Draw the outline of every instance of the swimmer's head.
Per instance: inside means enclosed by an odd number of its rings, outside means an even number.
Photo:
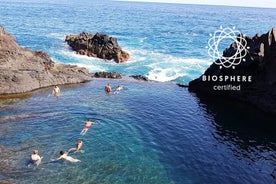
[[[34,150],[33,153],[34,154],[38,154],[38,150]]]
[[[64,151],[60,151],[60,155],[63,155],[64,153]]]
[[[83,141],[79,140],[78,139],[77,143],[81,143]]]

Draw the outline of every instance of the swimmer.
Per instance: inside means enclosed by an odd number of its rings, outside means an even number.
[[[68,156],[68,152],[60,151],[60,157],[55,160],[61,160],[62,159],[72,162],[82,162],[78,159],[76,159],[70,156]]]
[[[32,155],[31,156],[31,161],[38,166],[40,164],[43,157],[40,157],[38,154],[38,150],[34,150]]]
[[[60,95],[60,90],[58,86],[55,86],[52,93],[53,93],[54,96],[58,99]]]
[[[86,123],[83,129],[80,133],[81,135],[85,135],[87,131],[88,131],[92,124],[97,124],[94,122],[90,121],[90,120],[89,118],[86,122]]]
[[[67,151],[68,153],[72,152],[76,152],[81,151],[82,146],[83,142],[80,140],[78,140],[77,143],[76,148],[71,148]]]
[[[105,87],[105,90],[108,95],[111,91],[111,88],[109,84],[108,83]]]
[[[124,88],[120,85],[118,86],[117,86],[115,91],[114,94],[118,94],[119,92],[120,91]]]

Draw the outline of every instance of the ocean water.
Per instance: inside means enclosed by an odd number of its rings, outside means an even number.
[[[91,72],[104,71],[117,71],[128,75],[133,74],[139,74],[147,76],[152,80],[163,81],[170,81],[187,84],[191,80],[201,75],[204,71],[212,62],[207,50],[209,35],[222,27],[236,27],[236,29],[250,36],[254,36],[257,33],[266,33],[276,25],[275,17],[276,13],[275,9],[242,8],[236,7],[186,5],[175,4],[143,3],[109,1],[69,0],[54,1],[52,0],[32,1],[34,0],[6,1],[0,0],[0,24],[6,28],[11,34],[15,36],[19,45],[36,50],[42,50],[47,52],[56,62],[77,64],[89,68]],[[98,59],[81,56],[74,54],[64,41],[66,35],[79,33],[83,31],[93,33],[104,33],[118,38],[118,42],[120,46],[131,54],[130,61],[119,65],[111,61],[104,62]]]
[[[0,24],[15,37],[19,45],[35,50],[42,50],[48,53],[53,60],[60,63],[76,64],[87,67],[91,72],[102,71],[116,71],[127,75],[138,74],[147,76],[154,81],[148,82],[141,82],[125,77],[119,80],[96,79],[83,85],[61,86],[62,97],[57,100],[51,94],[51,89],[39,90],[29,97],[18,99],[0,99],[0,151],[0,181],[9,181],[15,183],[121,183],[145,184],[228,183],[276,183],[276,136],[275,117],[261,112],[249,106],[232,101],[221,101],[221,99],[208,99],[200,98],[186,89],[178,87],[175,83],[187,83],[200,75],[211,63],[206,48],[210,34],[221,27],[234,27],[250,36],[260,33],[265,33],[276,25],[276,9],[270,9],[150,3],[136,3],[113,1],[76,1],[30,0],[6,1],[0,0]],[[98,32],[117,37],[122,48],[131,54],[130,61],[122,64],[77,55],[63,42],[67,34],[79,33],[84,31],[94,33]],[[77,139],[84,140],[83,153],[75,153],[70,156],[80,159],[81,163],[50,162],[59,156],[59,151],[74,147]],[[28,158],[34,149],[39,149],[40,153],[44,157],[41,165],[37,167],[28,165]],[[108,82],[113,87],[123,84],[123,90],[118,94],[105,95],[103,89]],[[79,135],[87,117],[98,123],[92,126],[85,136]]]

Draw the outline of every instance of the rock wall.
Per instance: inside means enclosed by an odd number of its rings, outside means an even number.
[[[10,94],[14,94],[27,92],[44,87],[56,85],[69,84],[76,83],[80,83],[92,80],[92,76],[86,68],[82,68],[74,65],[55,64],[47,54],[41,51],[33,51],[26,48],[21,47],[15,42],[15,38],[8,33],[4,28],[0,26],[0,87],[0,95]]]

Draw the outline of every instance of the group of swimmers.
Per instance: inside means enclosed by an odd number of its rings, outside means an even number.
[[[57,86],[55,86],[52,92],[54,96],[58,99],[60,95],[60,88]],[[112,93],[112,90],[110,84],[107,84],[105,87],[105,92],[108,94]],[[123,88],[121,85],[118,85],[115,90],[114,93],[115,94],[119,93]]]
[[[69,153],[76,152],[80,151],[83,143],[80,139],[79,141],[78,139],[76,148],[71,148],[67,151],[66,152],[62,151],[60,151],[60,156],[55,160],[58,161],[56,160],[60,160],[62,159],[67,160],[71,162],[80,162],[80,160],[78,159],[76,159],[70,156],[68,156]],[[41,161],[43,158],[44,157],[39,155],[39,151],[38,150],[34,150],[32,156],[31,154],[31,159],[32,163],[38,166],[41,162]]]
[[[76,148],[71,148],[67,151],[60,151],[60,156],[55,160],[67,160],[71,162],[80,162],[80,160],[78,159],[76,159],[70,156],[67,155],[70,153],[78,152],[81,150],[83,143],[81,140],[77,140],[77,143]],[[38,150],[34,150],[31,156],[31,160],[34,164],[38,165],[40,164],[43,157],[39,155],[39,151]],[[80,133],[81,136],[85,135],[87,131],[88,131],[92,124],[97,124],[94,122],[92,122],[89,118],[86,122],[84,127]],[[54,96],[58,99],[60,95],[60,90],[58,86],[55,86],[52,92]],[[108,83],[105,87],[105,92],[108,94],[112,93],[112,90],[110,85]],[[114,93],[115,94],[119,93],[122,89],[123,87],[120,85],[118,85],[115,90]]]
[[[105,87],[105,92],[108,94],[112,93],[112,90],[110,85],[108,83]],[[121,85],[118,85],[115,90],[114,93],[115,94],[119,93],[123,88]]]
[[[83,143],[81,140],[77,140],[77,144],[75,148],[71,148],[67,151],[60,151],[60,156],[56,159],[51,161],[66,160],[72,162],[80,162],[80,160],[78,159],[76,159],[70,156],[68,156],[69,153],[73,153],[81,151],[81,150]],[[38,166],[43,158],[43,157],[39,155],[39,151],[38,150],[34,150],[31,156],[31,159],[32,163]],[[96,124],[97,123],[93,122],[89,119],[88,119],[85,124],[85,125],[80,134],[83,135],[88,131],[92,124]]]
[[[80,151],[83,143],[81,142],[83,141],[79,140],[78,139],[76,148],[71,148],[67,151],[66,152],[62,151],[60,151],[60,156],[55,160],[60,160],[62,159],[67,160],[71,162],[80,162],[80,160],[78,159],[76,159],[70,156],[68,156],[69,153],[76,152]],[[31,159],[32,163],[38,166],[41,162],[43,158],[44,157],[39,155],[39,151],[38,150],[34,150],[32,156],[31,154]]]

